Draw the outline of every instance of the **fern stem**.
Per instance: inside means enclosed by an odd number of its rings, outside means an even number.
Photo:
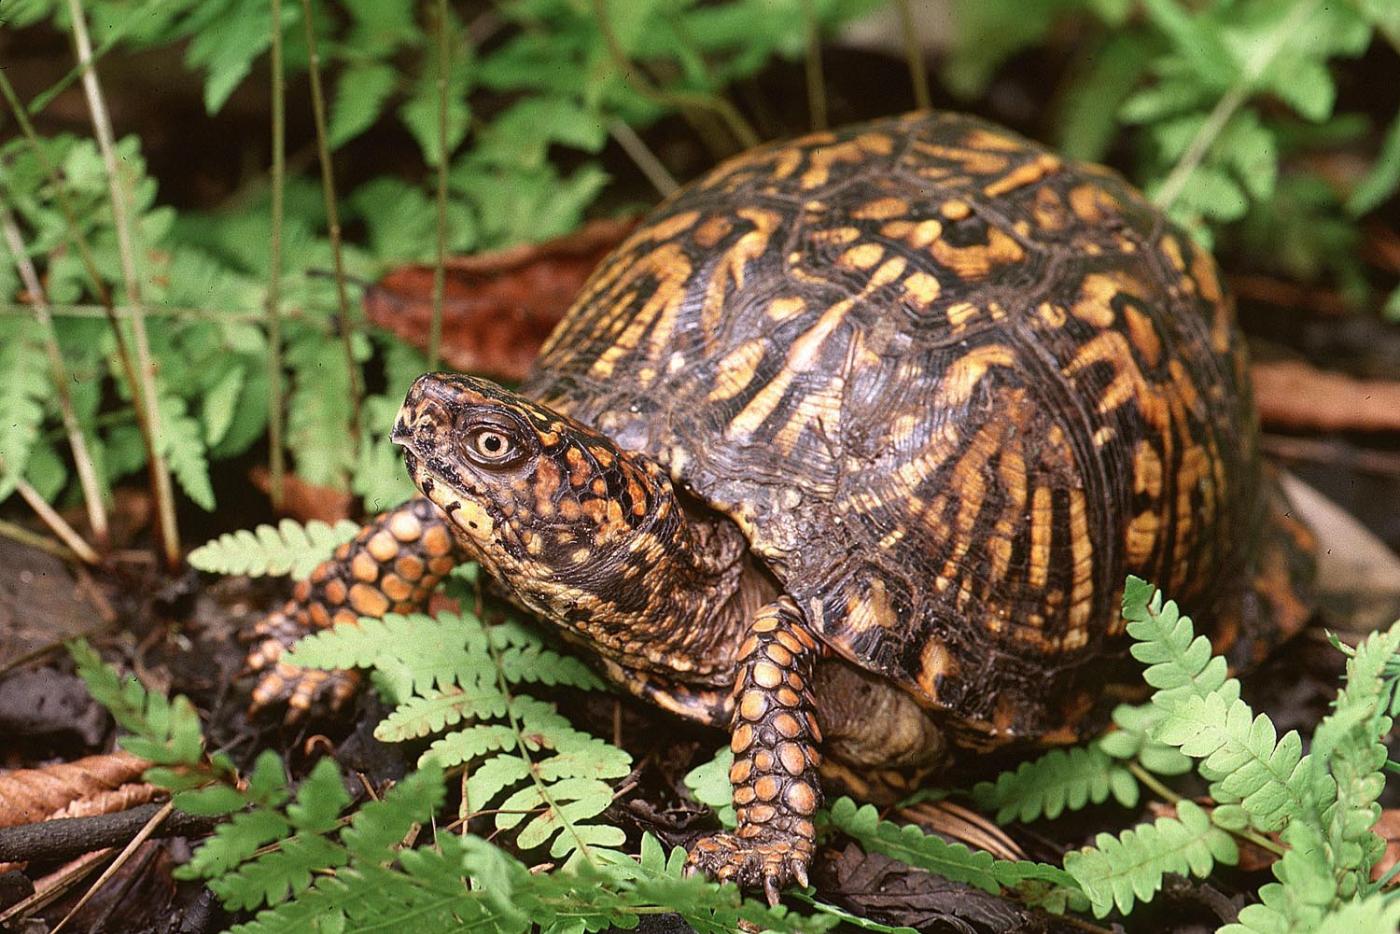
[[[21,476],[17,474],[11,477],[16,490],[46,526],[83,562],[94,566],[100,564],[100,557],[92,548],[53,507],[49,505],[32,485]],[[4,471],[4,463],[0,460],[0,474]]]
[[[1301,0],[1279,24],[1246,63],[1235,83],[1222,95],[1152,199],[1158,209],[1168,210],[1175,202],[1215,142],[1238,110],[1253,93],[1256,83],[1288,41],[1304,23],[1317,4],[1317,0]]]
[[[640,136],[620,118],[615,118],[609,121],[608,128],[609,133],[663,198],[668,197],[676,192],[680,187],[675,178]]]
[[[731,102],[716,94],[664,89],[653,85],[630,60],[612,27],[606,8],[606,0],[592,0],[595,17],[609,57],[624,81],[638,94],[661,105],[681,109],[689,107],[710,111],[721,119],[743,149],[756,147],[761,139]]]
[[[266,303],[268,348],[267,375],[269,383],[268,402],[269,488],[273,508],[280,511],[283,506],[285,462],[283,438],[284,383],[280,285],[283,261],[282,246],[286,168],[285,159],[285,79],[283,63],[282,0],[271,0],[271,53],[270,71],[271,93],[271,225],[269,248],[269,273]]]
[[[1175,805],[1181,801],[1183,797],[1165,785],[1135,760],[1130,760],[1125,763],[1128,769],[1140,783],[1171,804]],[[1285,848],[1266,837],[1252,830],[1227,830],[1230,834],[1280,856],[1284,854]]]
[[[562,827],[574,840],[578,848],[591,867],[598,869],[599,865],[589,845],[583,839],[572,821],[568,819],[550,793],[547,785],[541,780],[535,767],[518,718],[513,707],[514,698],[509,688],[499,651],[488,638],[487,646],[496,670],[498,688],[506,700],[506,713],[516,740],[517,748],[522,759],[531,765],[529,776],[547,807],[556,814]]]
[[[916,108],[927,111],[931,106],[931,100],[926,69],[920,47],[913,17],[913,13],[909,0],[897,0],[896,4],[899,14],[905,55],[911,81]]]
[[[428,343],[427,364],[429,371],[436,371],[439,362],[445,289],[445,268],[447,256],[448,123],[448,102],[451,49],[447,0],[437,0],[438,61],[437,78],[437,115],[438,155],[436,170],[436,255],[433,280],[432,311]]]
[[[312,0],[301,0],[308,54],[308,65],[314,121],[329,239],[331,247],[340,323],[340,330],[347,367],[350,399],[350,436],[357,446],[360,434],[361,381],[353,350],[354,332],[346,283],[342,246],[342,236],[326,124],[326,109],[313,16]]]
[[[140,281],[136,264],[136,252],[124,185],[121,180],[110,117],[92,60],[93,53],[81,0],[68,0],[72,30],[80,64],[84,67],[82,82],[107,180],[121,269],[128,300],[133,310],[130,321],[136,354],[137,378],[132,387],[136,405],[144,408],[144,428],[158,521],[159,538],[166,566],[172,570],[179,566],[181,550],[170,472],[163,453],[155,369],[146,329]]]
[[[806,50],[804,65],[810,124],[813,130],[825,130],[828,124],[827,101],[821,53],[821,42],[820,23],[813,6],[813,0],[802,0],[802,10],[806,33]]]
[[[31,298],[34,314],[43,332],[45,347],[49,360],[53,384],[83,495],[89,523],[98,546],[105,548],[109,539],[108,519],[101,487],[85,438],[78,421],[69,389],[69,376],[43,286],[28,254],[14,216],[7,206],[0,202],[0,226],[21,278]]]

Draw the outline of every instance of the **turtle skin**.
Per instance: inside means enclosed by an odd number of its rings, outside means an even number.
[[[1127,574],[1150,579],[1180,601],[1239,668],[1256,661],[1308,618],[1313,544],[1260,459],[1245,347],[1214,260],[1111,171],[1066,160],[1001,128],[962,114],[919,112],[762,147],[731,159],[662,204],[593,274],[517,394],[466,376],[425,375],[410,393],[395,431],[424,499],[390,512],[322,570],[275,619],[255,657],[259,704],[341,696],[345,685],[333,678],[308,688],[276,658],[295,632],[356,611],[422,603],[389,569],[418,542],[391,553],[383,533],[410,514],[426,541],[445,526],[457,544],[437,561],[476,559],[518,604],[559,625],[620,685],[674,712],[731,729],[738,830],[694,844],[692,866],[769,892],[806,875],[823,775],[878,797],[906,778],[1001,747],[1070,743],[1101,727],[1110,702],[1135,679],[1118,608]]]

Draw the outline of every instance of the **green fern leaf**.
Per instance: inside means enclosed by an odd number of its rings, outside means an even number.
[[[384,742],[398,742],[420,738],[443,730],[465,720],[500,717],[506,714],[508,697],[497,689],[487,688],[467,690],[453,688],[423,697],[412,697],[400,704],[375,728],[374,736]]]
[[[1142,824],[1117,836],[1101,833],[1095,838],[1095,846],[1066,854],[1064,867],[1088,896],[1095,916],[1104,917],[1116,907],[1124,915],[1131,911],[1136,901],[1149,901],[1160,890],[1163,874],[1169,872],[1206,877],[1217,862],[1232,866],[1239,857],[1233,838],[1212,824],[1206,812],[1188,800],[1178,802],[1176,818],[1163,817],[1150,824]]]
[[[244,864],[235,872],[210,880],[207,885],[229,909],[250,910],[265,904],[274,905],[304,891],[311,886],[313,874],[343,866],[348,858],[345,850],[319,834],[301,832],[283,840],[278,848]]]
[[[185,879],[218,878],[229,874],[238,866],[253,856],[257,850],[270,842],[284,838],[291,830],[290,825],[284,817],[275,811],[260,809],[237,815],[231,820],[216,827],[214,834],[203,842],[189,861],[175,870],[175,878]]]
[[[420,759],[420,764],[430,760],[445,768],[477,760],[488,753],[509,748],[515,741],[514,731],[506,725],[479,725],[449,734],[434,741]]]
[[[1239,684],[1234,678],[1228,678],[1226,660],[1212,655],[1209,639],[1195,635],[1190,618],[1181,615],[1174,601],[1163,603],[1162,596],[1154,586],[1136,577],[1128,577],[1123,598],[1123,616],[1128,621],[1127,632],[1137,641],[1130,650],[1135,659],[1149,666],[1143,676],[1147,683],[1157,689],[1152,702],[1166,708],[1186,697],[1219,693],[1229,701],[1239,697]]]
[[[496,670],[485,650],[486,640],[478,619],[466,614],[443,614],[438,616],[389,614],[381,619],[361,618],[359,625],[336,626],[304,638],[285,659],[291,664],[319,668],[373,668],[389,677],[394,684],[419,696],[457,686],[472,690],[496,683]]]
[[[51,394],[46,358],[38,341],[37,327],[29,319],[17,319],[6,323],[0,334],[0,500],[4,499],[13,491],[13,478],[23,475],[38,437],[44,414],[44,402]]]
[[[373,863],[380,863],[392,858],[394,849],[402,843],[414,826],[430,822],[437,807],[441,805],[445,793],[442,772],[430,765],[410,774],[391,788],[382,799],[367,804],[358,810],[341,838],[353,857]]]
[[[1175,748],[1155,740],[1155,733],[1166,713],[1162,708],[1151,704],[1137,706],[1124,704],[1116,707],[1111,717],[1117,729],[1106,734],[1094,744],[1109,756],[1122,760],[1135,760],[1148,771],[1161,775],[1172,776],[1188,773],[1193,767],[1193,761]]]
[[[191,552],[187,558],[192,566],[203,571],[228,575],[305,577],[320,563],[330,557],[337,546],[353,538],[361,526],[344,519],[332,526],[318,520],[313,520],[304,525],[290,519],[283,519],[277,526],[259,525],[256,529],[224,534]]]
[[[1013,772],[1004,772],[993,782],[980,782],[972,791],[973,800],[983,809],[995,809],[997,822],[1002,823],[1015,819],[1026,822],[1041,818],[1054,819],[1066,810],[1079,810],[1091,803],[1103,803],[1111,794],[1124,807],[1136,806],[1139,793],[1137,782],[1130,771],[1096,747],[1081,747],[1068,750],[1052,750],[1034,761],[1023,763]]]
[[[729,776],[733,761],[733,755],[730,747],[724,746],[712,760],[693,769],[685,775],[683,780],[696,800],[714,810],[722,826],[733,829],[738,823],[732,799],[733,791]]]
[[[215,504],[203,431],[198,420],[188,415],[185,401],[175,396],[162,395],[158,402],[161,436],[161,449],[168,462],[172,473],[182,489],[190,499],[206,511],[213,511]]]
[[[1349,902],[1327,916],[1316,930],[1316,934],[1356,934],[1360,932],[1392,932],[1400,930],[1400,900],[1375,895],[1363,900]]]
[[[340,76],[330,111],[327,134],[331,148],[338,148],[370,128],[382,113],[386,100],[393,91],[397,80],[397,73],[391,65],[369,62],[348,67]]]
[[[999,893],[1002,887],[1014,888],[1030,880],[1076,889],[1079,885],[1071,875],[1055,867],[1034,863],[1014,863],[996,859],[988,852],[971,850],[962,844],[950,844],[940,838],[923,833],[918,827],[881,820],[873,805],[858,806],[849,797],[841,797],[831,804],[827,819],[832,826],[855,839],[868,851],[878,852],[951,880],[966,883],[993,894]]]

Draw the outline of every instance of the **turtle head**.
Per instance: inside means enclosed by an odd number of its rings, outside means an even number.
[[[604,584],[626,564],[658,542],[651,531],[680,517],[670,482],[660,467],[644,456],[620,449],[607,438],[572,419],[486,380],[458,374],[437,373],[421,376],[410,389],[393,429],[392,440],[404,447],[407,467],[416,486],[447,515],[456,539],[471,556],[529,604],[532,589]]]

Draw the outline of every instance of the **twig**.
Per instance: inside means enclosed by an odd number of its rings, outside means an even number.
[[[448,106],[450,49],[449,18],[447,0],[437,0],[438,59],[437,78],[437,113],[438,155],[436,169],[436,255],[433,280],[432,311],[428,342],[427,365],[430,371],[437,370],[440,353],[445,285],[445,268],[447,257]]]
[[[172,812],[174,807],[173,802],[167,802],[152,816],[118,856],[89,888],[58,924],[52,930],[51,934],[58,934],[101,888],[132,856],[137,850]]]
[[[630,60],[612,28],[606,9],[606,0],[592,0],[595,17],[610,59],[626,83],[638,94],[664,106],[680,108],[692,107],[710,111],[722,119],[730,132],[743,148],[752,148],[760,142],[759,137],[735,107],[721,96],[697,92],[661,89],[652,84]]]
[[[897,0],[896,4],[900,18],[906,60],[910,75],[916,107],[921,110],[927,110],[932,106],[926,70],[915,27],[912,10],[909,0]]]
[[[0,536],[9,538],[23,545],[41,550],[64,560],[80,560],[75,552],[64,546],[28,529],[21,525],[0,519]],[[9,669],[7,665],[0,665],[0,674]]]
[[[33,894],[0,912],[0,925],[18,918],[27,917],[61,896],[80,880],[111,856],[111,848],[103,848],[83,855],[56,870],[37,882]]]
[[[163,453],[154,364],[147,335],[132,230],[115,150],[111,121],[92,61],[93,54],[81,0],[68,0],[72,30],[80,64],[84,64],[82,82],[107,179],[122,273],[128,299],[134,310],[130,319],[135,347],[138,379],[133,388],[137,405],[145,406],[145,427],[149,435],[148,448],[158,519],[159,536],[167,568],[178,567],[181,553],[170,474]]]
[[[15,490],[31,507],[40,519],[81,561],[93,565],[100,564],[100,557],[92,548],[53,507],[49,505],[33,486],[19,474],[15,472],[10,479],[15,485]],[[0,459],[0,475],[4,474],[6,468],[4,461]]]
[[[1288,15],[1257,49],[1247,62],[1237,80],[1218,101],[1152,199],[1157,208],[1166,210],[1175,202],[1221,132],[1255,89],[1255,84],[1287,42],[1303,24],[1316,5],[1317,0],[1304,0],[1295,5]]]
[[[283,504],[285,463],[283,440],[283,376],[280,281],[282,274],[282,245],[286,167],[285,138],[285,79],[283,63],[282,0],[271,0],[271,53],[270,57],[272,166],[271,171],[271,233],[269,247],[269,275],[267,296],[268,382],[268,425],[270,496],[274,509],[280,510]]]
[[[325,103],[313,16],[312,0],[301,0],[308,53],[308,72],[310,79],[313,113],[329,237],[332,253],[338,305],[341,324],[340,330],[348,374],[350,401],[350,435],[358,445],[360,426],[361,390],[359,371],[354,357],[353,342],[354,331],[344,269],[341,227],[339,218],[333,172],[326,128]]]
[[[0,226],[23,283],[30,296],[35,316],[42,330],[54,387],[82,491],[91,529],[99,546],[105,546],[109,538],[108,520],[100,484],[83,434],[79,425],[69,389],[69,377],[47,302],[46,295],[33,263],[29,257],[14,217],[7,206],[0,202]]]
[[[615,118],[608,123],[608,132],[635,164],[662,197],[668,197],[678,191],[680,186],[662,162],[635,131],[621,119]]]
[[[825,130],[828,125],[827,103],[821,53],[821,43],[820,24],[813,6],[813,0],[802,0],[802,9],[806,30],[806,52],[804,63],[810,122],[813,130]]]

